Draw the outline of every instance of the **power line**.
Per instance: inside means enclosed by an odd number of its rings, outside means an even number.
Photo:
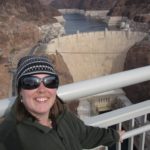
[[[64,53],[69,54],[94,54],[92,55],[99,54],[124,54],[122,53],[126,54],[128,52],[69,52],[65,51],[61,52],[59,51],[60,54],[64,54],[62,53],[66,54]],[[49,53],[54,53],[52,52],[51,52]]]

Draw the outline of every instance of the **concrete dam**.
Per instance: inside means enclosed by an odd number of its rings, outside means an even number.
[[[147,33],[142,32],[122,31],[110,31],[107,30],[103,31],[93,32],[83,33],[79,33],[71,35],[67,35],[60,37],[51,40],[47,47],[46,52],[48,54],[52,54],[58,52],[61,54],[71,73],[73,77],[74,81],[79,81],[89,79],[96,77],[114,73],[119,72],[123,70],[124,63],[126,56],[127,52],[129,49],[131,47],[137,42],[141,41],[145,36],[146,38]]]

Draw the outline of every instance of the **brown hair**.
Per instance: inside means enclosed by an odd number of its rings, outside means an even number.
[[[21,99],[22,99],[20,95],[18,95],[15,102],[13,107],[15,111],[16,117],[17,122],[20,122],[26,118],[30,117],[34,120],[36,120],[36,119],[32,114],[28,112],[24,105],[21,101]],[[56,95],[56,99],[54,104],[51,109],[49,114],[49,118],[53,121],[55,121],[56,117],[62,113],[63,111],[64,113],[64,111],[66,107],[65,108],[65,103],[57,96]]]

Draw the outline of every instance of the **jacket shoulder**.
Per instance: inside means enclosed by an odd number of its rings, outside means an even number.
[[[5,149],[3,150],[10,150],[14,149],[16,150],[20,150],[22,149],[22,145],[17,131],[17,125],[15,121],[11,120],[4,120],[0,126],[0,146],[5,147]]]
[[[5,119],[0,125],[0,141],[5,141],[5,140],[10,133],[15,129],[15,123],[13,121],[7,120]]]

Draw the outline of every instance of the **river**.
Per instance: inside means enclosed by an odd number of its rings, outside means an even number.
[[[63,14],[64,18],[66,21],[64,25],[65,31],[67,35],[70,34],[76,34],[78,30],[80,32],[85,32],[100,31],[104,30],[107,26],[106,23],[100,22],[99,20],[99,22],[93,19],[91,19],[80,14],[64,14],[64,16]]]

